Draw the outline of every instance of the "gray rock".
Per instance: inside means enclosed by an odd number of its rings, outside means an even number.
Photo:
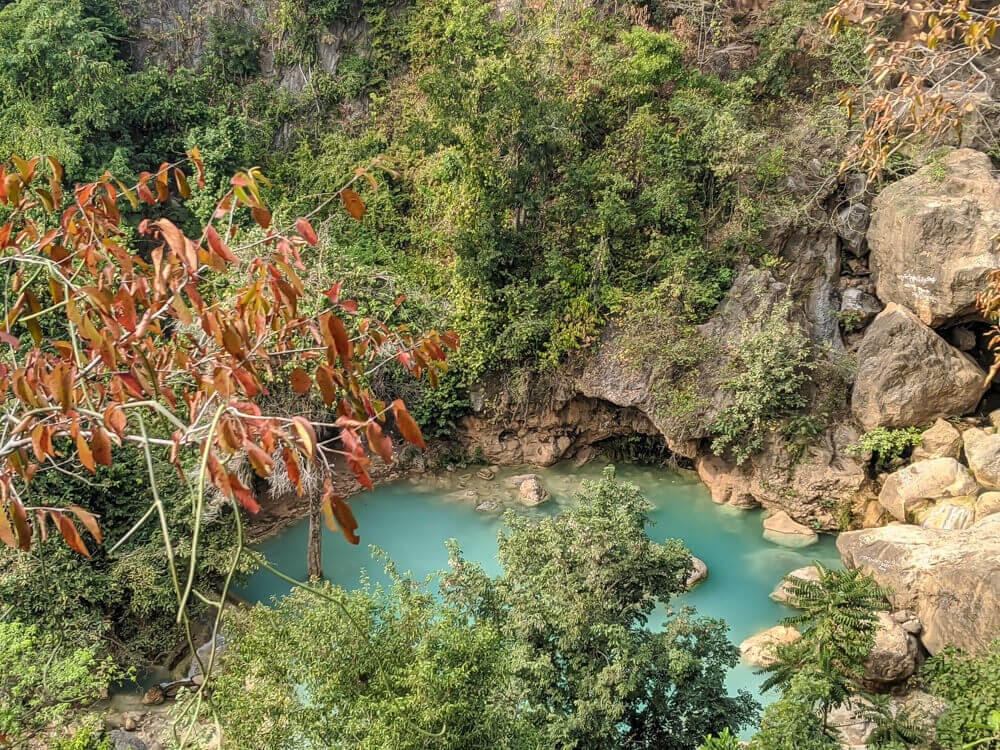
[[[913,512],[937,499],[965,496],[976,493],[978,486],[966,468],[955,459],[947,457],[916,462],[894,472],[887,477],[879,494],[879,503],[897,520],[905,522],[910,520]]]
[[[915,673],[917,667],[918,647],[916,640],[899,624],[894,621],[887,612],[879,612],[875,635],[875,643],[864,664],[865,672],[864,678],[868,683],[881,689],[903,682]]]
[[[914,311],[926,324],[936,327],[976,315],[976,295],[984,288],[987,274],[1000,266],[1000,257],[993,239],[1000,230],[1000,181],[994,176],[991,161],[985,153],[968,149],[958,149],[912,175],[889,185],[875,198],[867,240],[871,252],[869,259],[879,298],[886,302],[904,305]]]
[[[114,750],[148,750],[148,745],[133,733],[119,729],[113,729],[106,734],[111,741]]]
[[[856,288],[850,288],[843,291],[841,295],[840,316],[845,329],[857,330],[866,326],[879,314],[883,306],[874,296]]]
[[[948,338],[951,344],[961,351],[970,351],[975,348],[977,342],[975,334],[970,330],[963,326],[958,326],[953,328],[949,331]]]
[[[196,658],[193,658],[187,672],[187,678],[190,679],[202,674],[202,663],[207,667],[211,657],[212,651],[212,641],[208,641],[197,648],[196,653]],[[226,639],[220,632],[215,639],[215,661],[213,669],[218,669],[219,665],[219,657],[225,651],[226,645]]]
[[[692,570],[685,582],[686,587],[690,589],[708,578],[709,572],[707,564],[698,557],[692,556]]]
[[[519,486],[518,493],[518,498],[521,504],[530,507],[540,505],[548,499],[549,494],[542,485],[538,476],[531,476],[523,481]]]
[[[894,607],[914,612],[922,625],[921,642],[934,655],[949,644],[972,653],[983,651],[1000,631],[1000,515],[994,514],[968,529],[956,531],[943,531],[901,524],[840,534],[836,542],[844,563],[848,568],[861,568],[874,577],[879,584],[892,590],[889,597]]]
[[[1000,489],[1000,435],[988,434],[979,428],[970,428],[963,433],[963,440],[966,457],[969,467],[979,483],[992,489]]]
[[[785,604],[789,603],[791,579],[811,581],[819,581],[819,571],[815,565],[808,565],[794,570],[786,575],[770,595],[771,599],[777,602]]]
[[[845,246],[853,255],[858,256],[863,254],[865,235],[868,228],[870,212],[869,208],[864,204],[857,203],[846,206],[835,213],[832,220],[835,231],[842,240]]]
[[[857,353],[858,364],[851,404],[853,416],[868,430],[881,426],[893,428],[924,425],[942,417],[965,414],[976,407],[985,390],[985,373],[970,357],[952,347],[908,310],[890,303],[868,328]]]

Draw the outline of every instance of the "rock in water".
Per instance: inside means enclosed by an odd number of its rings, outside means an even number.
[[[965,467],[953,458],[940,458],[917,462],[898,470],[887,477],[878,498],[881,505],[896,519],[903,522],[911,521],[913,512],[937,499],[961,497],[975,494],[978,489],[978,485]]]
[[[692,556],[692,571],[686,580],[686,587],[690,589],[707,579],[709,572],[707,564],[698,557]]]
[[[813,530],[795,521],[784,511],[780,511],[765,519],[763,523],[764,530],[763,535],[768,541],[785,546],[796,547],[810,546],[818,541],[818,534]]]
[[[522,505],[530,507],[539,505],[548,499],[549,494],[542,485],[540,479],[537,475],[529,475],[518,485],[518,498]]]
[[[1000,632],[1000,515],[994,513],[966,530],[946,531],[896,524],[881,528],[841,533],[836,542],[846,567],[865,569],[880,585],[891,589],[890,599],[896,608],[915,612],[923,628],[920,640],[933,655],[949,644],[973,653],[983,650]]]
[[[815,565],[809,565],[803,567],[797,568],[786,575],[770,595],[771,600],[788,605],[791,592],[792,579],[795,579],[818,582],[819,578],[819,571]]]
[[[795,628],[779,625],[752,636],[740,643],[739,648],[743,661],[753,666],[764,667],[774,664],[777,660],[774,652],[777,646],[794,642],[802,636]]]
[[[974,409],[984,393],[985,373],[969,356],[952,347],[908,310],[890,303],[876,318],[866,331],[857,353],[858,365],[851,402],[852,413],[867,431],[880,426],[894,428],[924,425],[938,418],[964,414]]]
[[[885,302],[904,305],[915,312],[924,323],[936,327],[975,314],[976,296],[985,287],[987,274],[1000,266],[1000,257],[993,239],[1000,230],[1000,183],[994,175],[991,161],[985,153],[969,149],[960,149],[951,152],[938,162],[924,167],[917,172],[886,187],[874,200],[871,223],[867,233],[871,267],[878,297]]]

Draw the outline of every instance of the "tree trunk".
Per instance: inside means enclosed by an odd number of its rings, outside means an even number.
[[[323,578],[322,563],[322,534],[321,499],[318,495],[310,499],[307,556],[307,575],[309,579],[318,578]]]

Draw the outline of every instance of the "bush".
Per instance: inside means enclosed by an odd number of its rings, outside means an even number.
[[[991,717],[1000,706],[1000,639],[996,639],[978,656],[968,655],[950,646],[924,663],[921,676],[928,691],[949,701],[949,707],[939,718],[936,726],[937,742],[945,747],[970,747],[975,746],[987,749],[1000,748],[1000,727],[991,726]]]
[[[879,427],[864,433],[854,445],[848,447],[848,453],[857,456],[871,455],[876,470],[881,471],[891,470],[908,452],[921,443],[922,431],[915,427],[893,429],[889,428]]]

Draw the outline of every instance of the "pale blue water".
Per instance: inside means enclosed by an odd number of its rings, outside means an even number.
[[[762,539],[762,511],[740,511],[712,503],[706,489],[692,473],[625,465],[618,467],[618,478],[636,483],[653,505],[649,535],[657,541],[678,537],[709,566],[709,578],[671,605],[689,604],[705,615],[727,620],[734,644],[775,624],[792,611],[770,600],[769,594],[787,572],[817,560],[829,566],[841,565],[832,537],[825,536],[815,545],[801,549],[783,548]],[[488,572],[498,573],[496,538],[501,524],[500,514],[475,511],[476,501],[454,497],[463,491],[455,483],[483,487],[463,471],[448,477],[419,482],[403,481],[351,498],[363,544],[354,548],[337,535],[325,533],[323,551],[324,572],[330,580],[347,588],[357,587],[362,568],[376,581],[386,580],[380,564],[372,559],[367,545],[376,545],[386,551],[400,569],[420,578],[447,565],[446,539],[456,538],[467,558],[482,563]],[[505,470],[487,487],[500,489],[504,477],[524,471],[539,473],[554,499],[536,508],[522,512],[538,515],[554,513],[569,502],[581,479],[599,479],[603,466],[591,463],[579,469],[564,463],[547,469]],[[307,522],[303,521],[258,546],[276,568],[301,581],[305,576]],[[239,593],[251,601],[268,601],[272,596],[286,594],[291,587],[265,570],[253,576]],[[758,690],[761,680],[750,667],[739,665],[730,674],[728,687],[749,689],[763,704],[776,699],[773,694],[761,696]],[[662,624],[662,612],[651,626]]]

